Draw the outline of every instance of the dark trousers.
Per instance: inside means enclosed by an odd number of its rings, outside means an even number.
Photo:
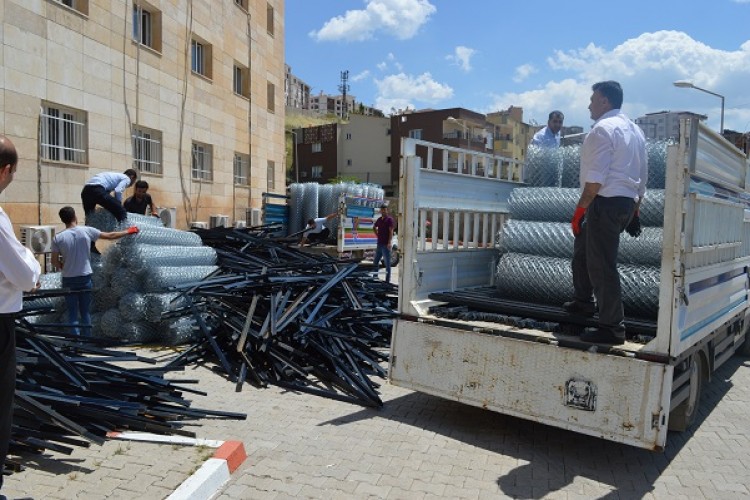
[[[574,241],[574,253],[572,263],[572,269],[575,301],[590,303],[593,295],[597,300],[599,315],[599,327],[619,334],[625,332],[620,277],[617,267],[617,258],[619,247],[620,233],[624,230],[634,213],[635,203],[633,199],[625,197],[614,197],[608,198],[597,196],[586,211],[585,220],[581,231]]]
[[[121,222],[127,218],[127,212],[119,201],[111,195],[100,185],[85,185],[81,193],[81,197],[85,215],[94,211],[97,204],[101,206],[114,215],[118,222]]]
[[[310,243],[314,242],[318,242],[323,243],[327,241],[330,235],[330,228],[324,228],[318,233],[312,233],[307,236],[307,239]]]
[[[16,375],[15,321],[13,315],[0,314],[0,472],[4,471],[5,461],[11,436],[11,432]],[[3,482],[3,475],[0,473],[0,489]]]

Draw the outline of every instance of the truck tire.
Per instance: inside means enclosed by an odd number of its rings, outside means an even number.
[[[394,267],[398,265],[400,258],[397,248],[396,250],[395,248],[391,250],[391,266]]]
[[[688,369],[690,372],[690,392],[689,397],[674,409],[669,416],[668,430],[682,432],[688,429],[695,421],[699,409],[705,375],[705,362],[701,352],[695,352],[690,359],[690,366]]]

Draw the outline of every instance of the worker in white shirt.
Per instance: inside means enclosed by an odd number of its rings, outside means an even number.
[[[0,206],[0,472],[4,470],[5,458],[7,454],[11,433],[16,374],[15,314],[22,309],[22,296],[24,291],[32,291],[38,288],[41,268],[33,253],[17,240],[9,217]],[[0,194],[4,191],[13,180],[17,167],[18,157],[14,144],[7,138],[0,135]],[[0,473],[0,489],[4,476]]]
[[[330,236],[330,230],[327,225],[329,221],[338,216],[338,213],[334,212],[324,217],[312,218],[307,221],[307,226],[299,243],[299,246],[303,246],[306,243],[325,243]]]
[[[99,173],[87,181],[81,193],[82,202],[85,216],[95,210],[96,205],[100,205],[114,215],[118,222],[121,222],[127,218],[127,212],[123,205],[123,193],[128,187],[136,182],[137,178],[137,172],[133,169],[127,169],[124,173],[108,172]],[[114,197],[111,193],[114,192]]]

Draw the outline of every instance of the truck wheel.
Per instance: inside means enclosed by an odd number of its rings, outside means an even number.
[[[400,257],[399,256],[397,249],[392,249],[391,252],[391,266],[395,267],[396,266],[398,265]]]
[[[681,432],[687,430],[694,422],[698,413],[703,386],[704,374],[704,361],[700,352],[696,352],[691,356],[689,369],[690,375],[689,382],[690,386],[690,390],[688,398],[675,408],[670,415],[668,428],[669,430]]]

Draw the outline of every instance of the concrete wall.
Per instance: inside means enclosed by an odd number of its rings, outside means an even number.
[[[133,42],[132,0],[87,0],[84,14],[53,0],[5,0],[0,3],[0,90],[0,130],[16,144],[21,159],[15,181],[0,197],[0,202],[15,224],[59,224],[57,212],[62,205],[71,205],[81,212],[80,191],[86,180],[100,171],[122,171],[133,166],[131,125],[135,124],[162,132],[162,174],[142,173],[158,206],[178,208],[178,226],[185,228],[190,220],[208,220],[209,214],[229,214],[231,219],[244,219],[245,206],[261,207],[261,194],[269,188],[268,167],[272,161],[272,192],[285,192],[284,105],[284,0],[248,0],[246,11],[231,0],[148,0],[143,6],[161,15],[160,47],[157,51]],[[83,111],[87,121],[87,161],[82,164],[41,159],[39,153],[40,108],[44,101]],[[191,141],[212,145],[213,181],[200,183],[191,178]],[[195,37],[211,45],[211,78],[192,73],[190,66],[190,39]],[[235,186],[233,180],[234,152],[250,154],[250,185]],[[233,93],[233,64],[249,68],[249,96]],[[268,83],[275,87],[272,112],[268,110]],[[267,28],[268,6],[273,12],[274,29],[272,35]]]

